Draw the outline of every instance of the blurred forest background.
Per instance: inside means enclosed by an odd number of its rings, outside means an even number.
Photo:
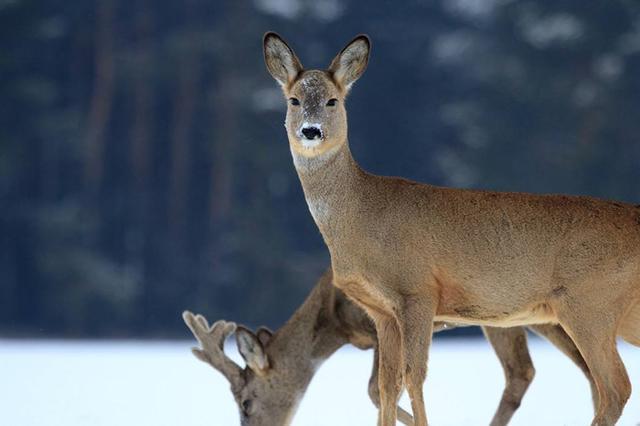
[[[503,190],[585,194],[640,203],[640,1],[541,0],[533,1],[485,0],[396,1],[388,0],[187,0],[183,1],[121,0],[0,0],[0,334],[4,336],[54,336],[171,337],[188,335],[179,315],[184,308],[253,325],[279,326],[303,300],[328,262],[328,255],[305,204],[292,163],[283,126],[285,101],[262,63],[261,40],[263,32],[274,29],[289,41],[307,67],[326,67],[333,56],[357,33],[368,33],[374,41],[370,67],[349,98],[350,138],[354,155],[366,169],[379,174],[399,175],[436,184]]]

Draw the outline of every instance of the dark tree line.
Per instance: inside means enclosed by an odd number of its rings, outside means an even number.
[[[168,336],[184,334],[179,314],[186,308],[247,323],[277,325],[300,303],[328,262],[326,251],[308,212],[292,165],[283,128],[284,101],[262,65],[261,34],[274,29],[289,40],[307,67],[325,67],[336,52],[357,33],[366,32],[374,39],[370,68],[349,98],[351,144],[355,155],[368,170],[441,184],[507,190],[585,194],[640,203],[640,5],[632,0],[586,3],[575,0],[551,1],[369,1],[366,8],[352,0],[289,0],[152,2],[148,0],[55,1],[14,0],[0,3],[0,331],[1,335],[66,336]]]

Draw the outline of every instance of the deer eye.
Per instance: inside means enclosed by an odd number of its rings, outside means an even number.
[[[336,105],[337,101],[337,99],[335,98],[331,98],[333,99],[328,100],[326,104],[326,106],[331,106],[331,107]]]
[[[248,399],[241,402],[243,412],[247,417],[250,413],[252,402],[252,401]]]
[[[290,104],[296,106],[300,105],[300,101],[296,98],[292,97],[293,98],[289,98],[289,100]]]

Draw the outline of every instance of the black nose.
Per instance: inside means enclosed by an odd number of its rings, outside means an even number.
[[[322,134],[320,130],[316,127],[306,127],[302,129],[302,133],[306,139],[311,140],[315,139],[316,138],[321,138]]]

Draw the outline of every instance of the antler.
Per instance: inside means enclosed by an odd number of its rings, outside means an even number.
[[[241,387],[243,382],[241,368],[225,354],[223,346],[226,338],[236,330],[236,324],[232,322],[227,322],[223,320],[219,320],[210,326],[204,316],[200,315],[195,315],[188,311],[184,311],[182,316],[184,321],[200,344],[201,348],[193,347],[192,352],[198,359],[210,365],[224,375],[234,388]]]

